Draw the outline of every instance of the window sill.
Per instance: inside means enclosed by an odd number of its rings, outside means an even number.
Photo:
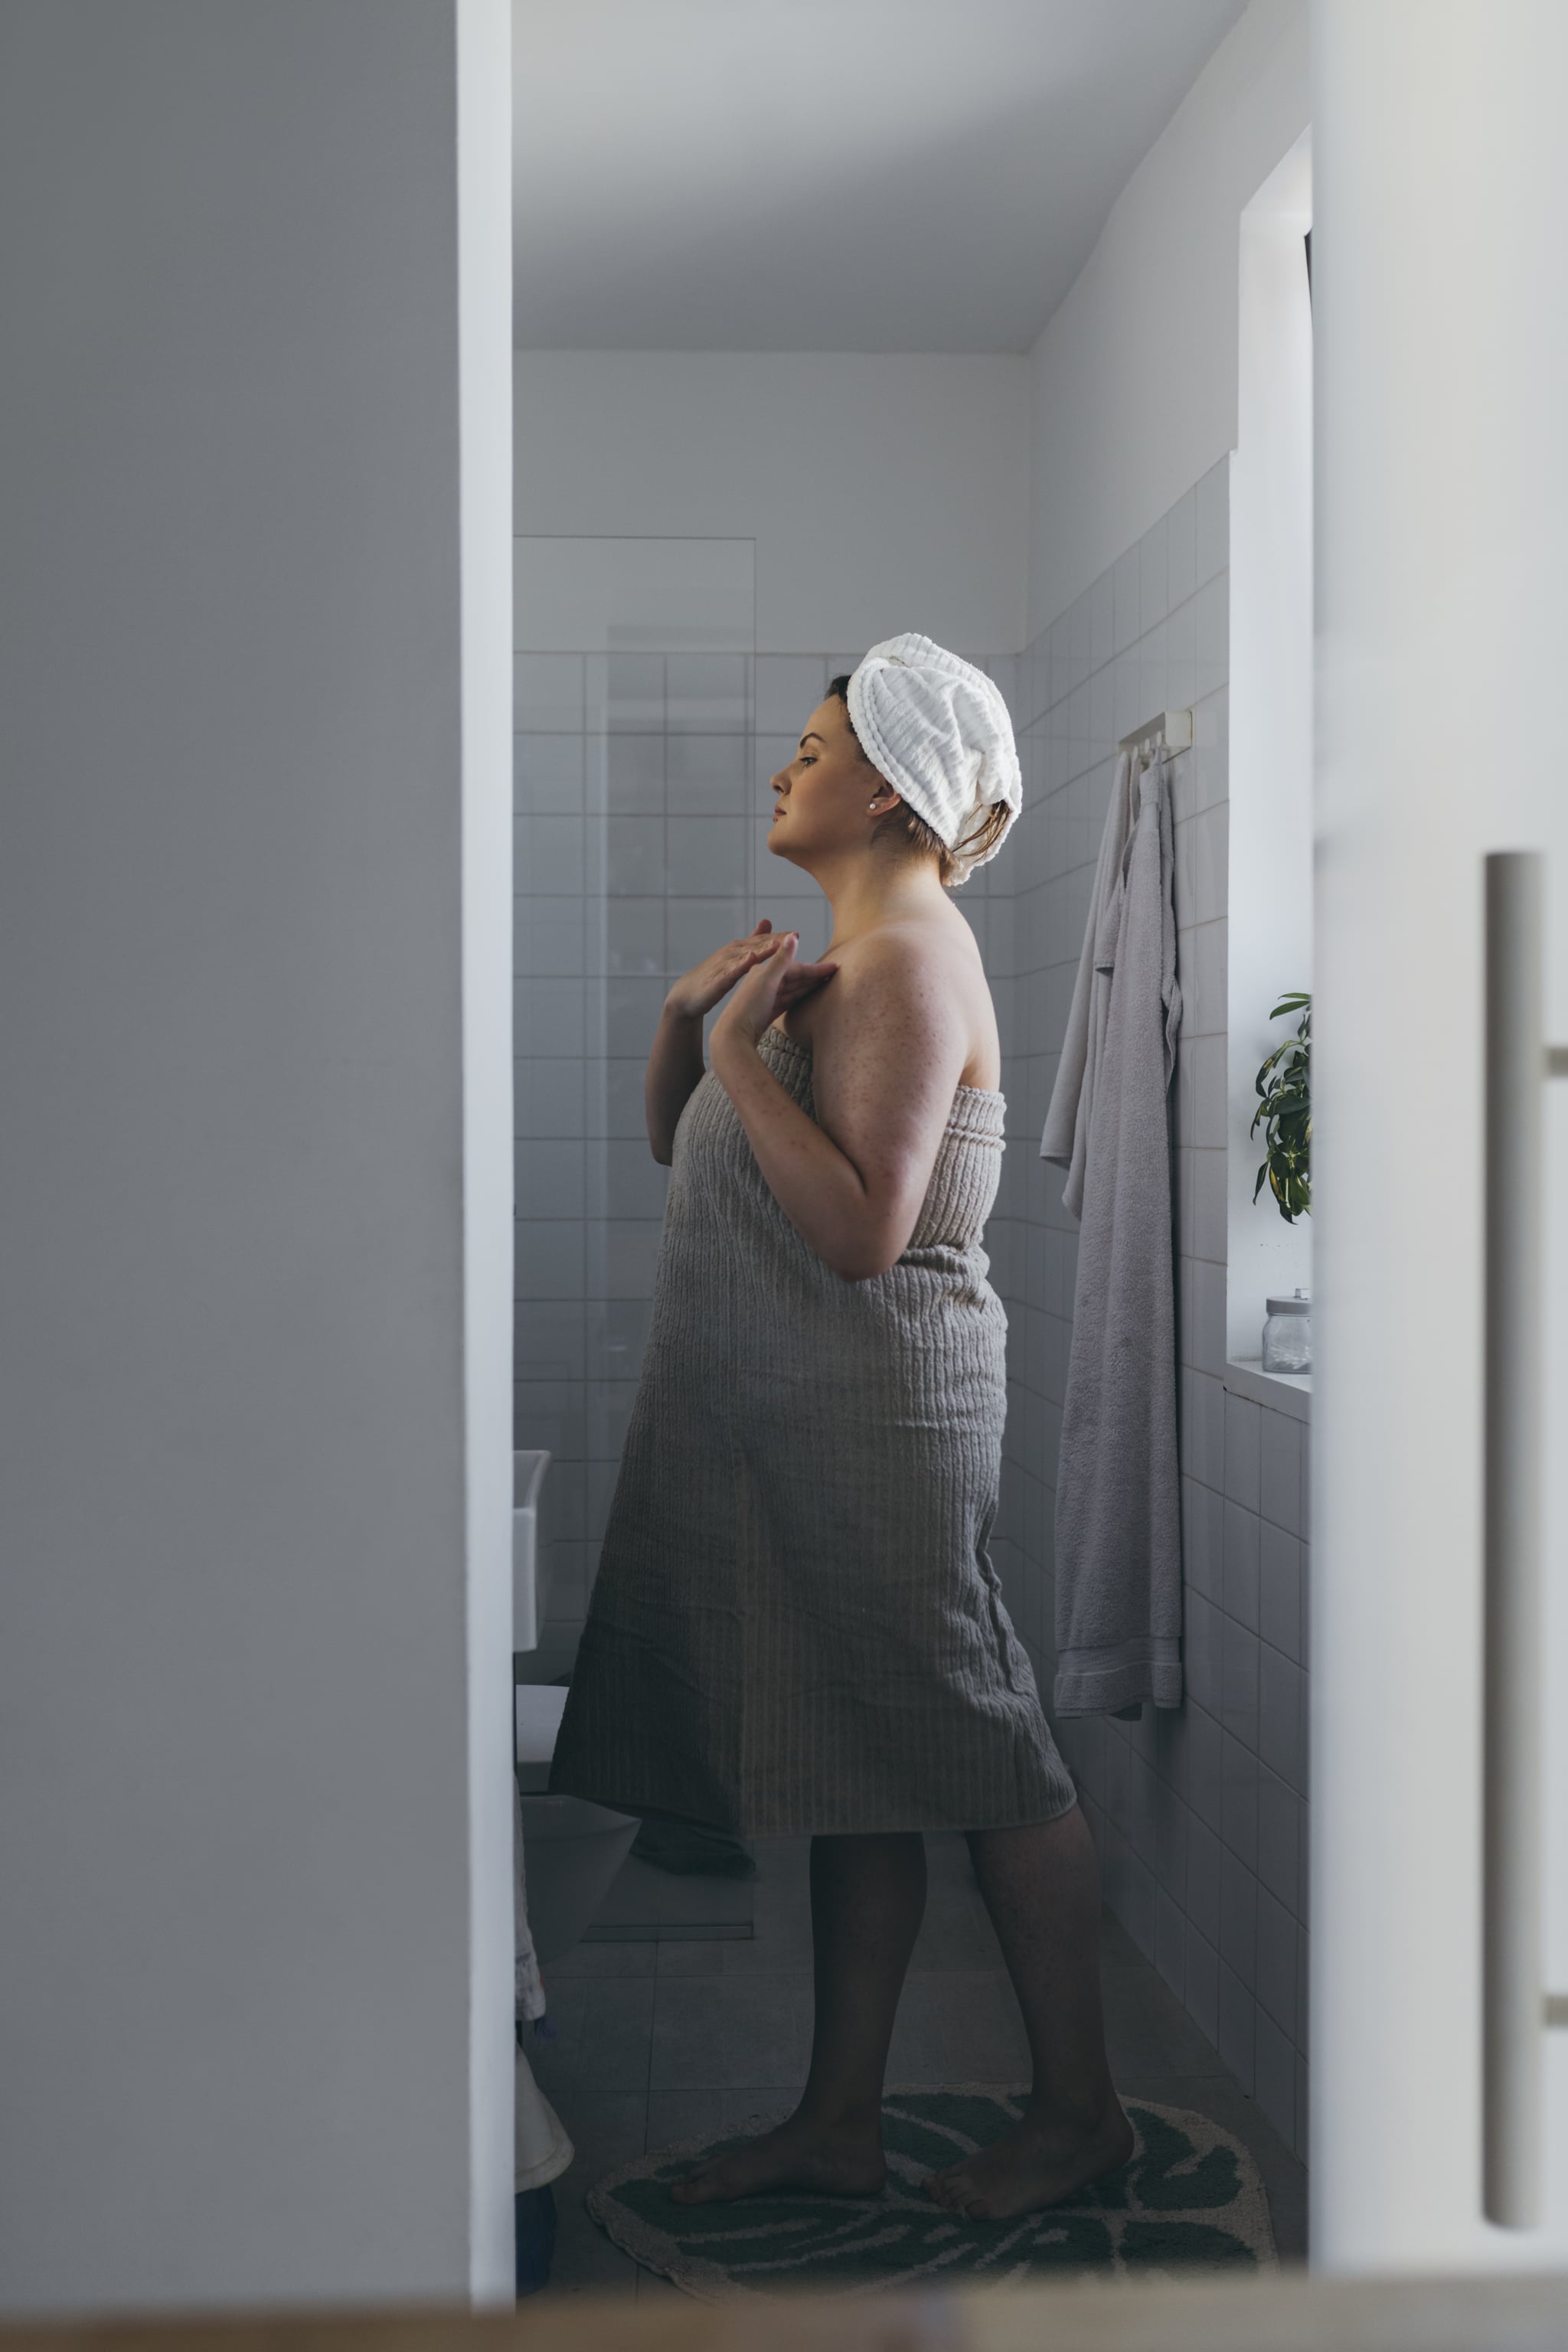
[[[1229,1360],[1225,1366],[1224,1386],[1228,1391],[1310,1424],[1311,1418],[1312,1376],[1266,1373],[1262,1370],[1260,1359]]]

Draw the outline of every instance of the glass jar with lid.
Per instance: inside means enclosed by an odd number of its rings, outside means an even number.
[[[1264,1372],[1300,1375],[1310,1372],[1312,1354],[1310,1294],[1298,1287],[1291,1297],[1269,1297],[1267,1300],[1267,1318],[1263,1328],[1261,1367]]]

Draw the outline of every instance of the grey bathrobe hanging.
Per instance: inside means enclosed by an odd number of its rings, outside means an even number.
[[[1068,1715],[1181,1705],[1181,1578],[1170,1102],[1182,1006],[1176,975],[1173,828],[1166,760],[1162,754],[1139,776],[1131,754],[1120,759],[1064,1051],[1042,1142],[1042,1155],[1070,1169],[1063,1202],[1081,1215],[1081,1233],[1057,1487],[1055,1709]]]

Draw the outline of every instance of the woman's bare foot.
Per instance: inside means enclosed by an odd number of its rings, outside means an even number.
[[[926,2178],[925,2193],[950,2210],[973,2220],[1000,2220],[1058,2204],[1129,2161],[1134,2144],[1133,2129],[1115,2096],[1093,2125],[1028,2114],[994,2144],[952,2166]]]
[[[768,2191],[804,2190],[818,2194],[859,2198],[876,2196],[886,2184],[887,2169],[878,2126],[829,2126],[807,2121],[798,2115],[744,2146],[696,2168],[670,2189],[672,2199],[684,2204],[726,2201]]]

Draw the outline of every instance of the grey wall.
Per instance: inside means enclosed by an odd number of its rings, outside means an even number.
[[[0,299],[7,341],[0,831],[1,1191],[0,1875],[7,1923],[0,1951],[0,2303],[9,2309],[454,2297],[503,2284],[510,2181],[494,2158],[510,2086],[506,1957],[473,1950],[468,1624],[497,1600],[465,1546],[462,906],[464,795],[505,799],[465,755],[458,709],[505,709],[505,608],[488,688],[459,641],[459,586],[478,583],[459,536],[459,320],[496,280],[469,256],[458,294],[458,9],[417,0],[14,0],[0,36]],[[463,0],[465,36],[489,47],[479,82],[506,89],[505,8]],[[469,2073],[472,2011],[491,2000],[493,2113],[482,2125]],[[508,530],[504,446],[488,509]],[[505,1727],[505,1655],[489,1718]]]
[[[1179,961],[1185,1011],[1176,1087],[1185,1707],[1131,1724],[1096,1716],[1057,1726],[1100,1843],[1108,1900],[1282,2135],[1306,2152],[1306,1423],[1226,1389],[1226,948],[1227,905],[1228,460],[1222,460],[1022,654],[1012,667],[1013,705],[1026,774],[1026,807],[992,882],[988,956],[1004,1032],[1009,1150],[989,1244],[1010,1323],[1010,1396],[997,1564],[1049,1704],[1053,1655],[1055,1475],[1076,1276],[1077,1224],[1060,1206],[1062,1175],[1036,1156],[1073,984],[1118,739],[1164,708],[1194,708],[1196,746],[1174,761]]]

